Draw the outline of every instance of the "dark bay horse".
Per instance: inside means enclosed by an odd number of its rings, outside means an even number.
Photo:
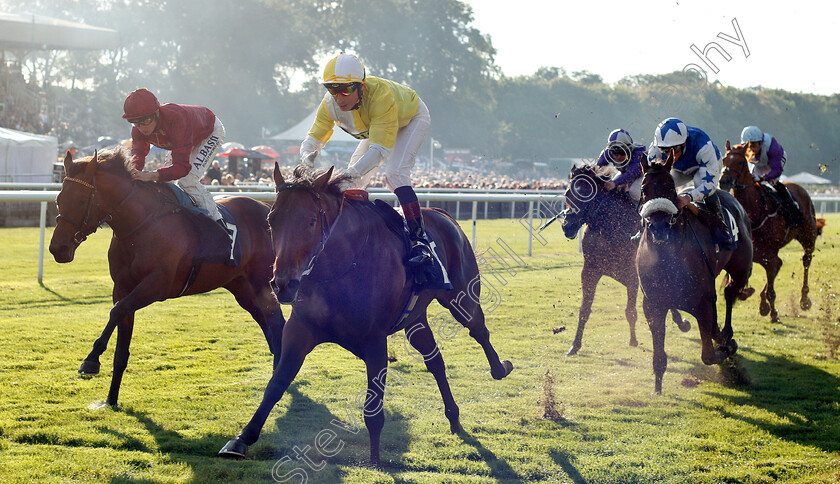
[[[741,204],[751,220],[754,249],[753,261],[765,268],[767,281],[760,294],[759,312],[763,317],[769,313],[772,322],[779,322],[779,316],[775,305],[776,293],[773,285],[783,262],[778,255],[779,250],[793,240],[797,239],[804,249],[802,260],[804,271],[800,302],[800,306],[804,311],[810,308],[808,277],[817,237],[820,233],[820,228],[817,224],[814,205],[807,191],[797,184],[786,182],[785,185],[793,199],[798,203],[804,224],[791,229],[778,209],[765,193],[765,189],[753,181],[748,165],[745,145],[741,144],[733,146],[726,140],[726,154],[723,160],[724,166],[720,181],[721,188],[732,191],[733,195]]]
[[[433,374],[444,402],[444,411],[453,433],[461,431],[458,407],[453,398],[445,373],[445,365],[427,320],[426,307],[436,298],[483,348],[494,379],[503,379],[514,368],[509,361],[502,362],[491,344],[482,309],[481,284],[476,260],[468,239],[454,220],[445,212],[425,208],[423,215],[427,230],[437,243],[442,261],[454,289],[417,291],[404,265],[408,252],[404,242],[366,202],[349,202],[340,188],[347,176],[339,176],[331,180],[333,169],[310,176],[301,170],[296,171],[295,179],[287,183],[275,165],[274,177],[278,194],[268,217],[276,258],[273,267],[272,287],[281,302],[292,304],[292,311],[285,327],[280,360],[268,384],[259,408],[240,434],[225,445],[220,455],[241,457],[257,439],[271,410],[281,398],[299,371],[306,357],[319,343],[330,342],[340,345],[365,362],[368,386],[363,412],[370,439],[370,460],[375,467],[380,465],[379,439],[384,422],[383,395],[387,370],[387,336],[404,329],[409,343],[422,355],[427,368]]]
[[[118,329],[112,378],[107,404],[116,406],[123,373],[127,365],[135,312],[157,301],[206,292],[223,287],[232,293],[241,307],[248,311],[263,330],[270,349],[278,362],[284,321],[280,306],[270,289],[271,267],[274,257],[266,220],[268,205],[246,197],[231,197],[220,202],[236,217],[242,252],[241,265],[231,267],[222,263],[193,263],[198,246],[223,235],[215,222],[204,216],[191,213],[177,201],[172,191],[161,183],[133,181],[126,167],[128,152],[121,148],[74,162],[68,152],[64,160],[66,177],[57,199],[59,213],[49,249],[57,263],[72,262],[77,247],[102,224],[108,224],[113,231],[108,257],[113,287],[113,305],[107,325],[79,369],[79,373],[86,375],[98,374],[100,366],[99,357],[105,350],[113,330]]]
[[[741,290],[747,285],[752,266],[752,243],[750,237],[750,222],[739,203],[728,193],[718,190],[722,207],[728,208],[736,223],[738,243],[734,251],[716,251],[711,232],[700,217],[717,217],[710,212],[696,213],[697,207],[691,205],[680,212],[677,208],[677,191],[670,170],[674,159],[670,157],[667,163],[648,163],[643,159],[642,208],[644,227],[636,258],[636,263],[643,295],[643,309],[652,334],[653,348],[653,365],[656,393],[661,394],[662,379],[667,365],[667,356],[664,349],[666,312],[671,308],[688,312],[696,318],[701,338],[703,364],[718,364],[733,355],[737,349],[731,324],[732,308]],[[720,330],[717,317],[715,277],[724,269],[729,276],[724,291],[726,311],[724,329]],[[713,341],[719,345],[715,349]]]
[[[589,318],[598,283],[603,276],[608,276],[625,286],[627,296],[625,314],[630,330],[630,346],[638,346],[635,329],[637,318],[636,304],[638,289],[638,276],[634,260],[639,241],[629,239],[638,231],[640,218],[632,201],[625,192],[617,190],[604,190],[604,183],[608,180],[598,174],[596,165],[583,164],[573,168],[570,175],[571,183],[564,196],[566,206],[562,226],[565,236],[570,239],[576,237],[581,227],[586,224],[580,243],[584,261],[581,273],[582,299],[575,338],[566,356],[575,355],[581,347],[584,328]],[[684,333],[690,329],[690,322],[682,318],[675,308],[672,312],[673,320]]]

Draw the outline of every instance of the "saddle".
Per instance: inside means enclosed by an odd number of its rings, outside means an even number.
[[[227,231],[211,219],[207,211],[196,206],[191,198],[179,187],[173,183],[165,183],[171,190],[179,204],[187,210],[188,217],[197,231],[202,234],[201,241],[195,249],[194,258],[194,265],[199,265],[203,263],[222,263],[229,266],[236,267],[241,263],[242,251],[238,228],[233,214],[223,205],[217,204],[219,211],[232,235],[228,235]]]
[[[412,277],[418,289],[453,289],[447,274],[441,262],[440,255],[431,234],[427,231],[427,236],[435,252],[432,265],[425,268],[412,268],[408,263],[408,256],[411,246],[407,224],[403,216],[393,207],[385,201],[378,199],[372,202],[369,200],[367,192],[363,190],[347,190],[345,193],[344,202],[374,213],[383,220],[390,231],[401,240],[405,248],[405,256],[403,260],[404,267],[408,275]]]
[[[800,206],[787,189],[781,182],[772,183],[770,182],[763,182],[759,184],[763,195],[767,200],[771,208],[780,211],[788,226],[793,227],[802,225],[804,221],[800,210]]]

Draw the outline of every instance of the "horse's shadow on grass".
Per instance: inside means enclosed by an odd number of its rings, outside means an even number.
[[[285,412],[275,420],[277,428],[263,433],[259,441],[249,449],[248,458],[241,460],[229,460],[218,457],[217,453],[232,435],[211,434],[198,438],[185,437],[177,431],[165,428],[144,412],[133,409],[122,409],[124,413],[140,422],[156,442],[158,451],[167,457],[167,462],[184,464],[190,468],[194,477],[192,482],[225,481],[270,481],[280,478],[312,478],[319,482],[340,481],[343,473],[336,465],[357,466],[369,466],[369,439],[360,411],[355,406],[355,395],[349,396],[345,415],[335,415],[324,405],[318,403],[299,391],[307,382],[295,382],[289,388],[282,399],[289,402]],[[386,409],[386,419],[382,437],[383,464],[388,468],[389,457],[402,456],[408,449],[408,426],[402,415]],[[119,447],[149,452],[154,452],[138,440],[121,434],[127,440]],[[112,479],[114,483],[140,483],[153,481],[120,476]]]
[[[840,378],[814,366],[778,355],[753,351],[741,351],[735,368],[721,368],[724,375],[731,381],[741,381],[736,387],[745,394],[732,395],[707,392],[711,395],[741,407],[751,407],[773,414],[774,418],[763,418],[761,412],[740,412],[734,415],[726,410],[727,406],[712,406],[707,410],[719,413],[724,417],[740,420],[779,438],[805,446],[812,446],[829,453],[840,452],[840,421],[837,417],[837,403],[840,399]]]

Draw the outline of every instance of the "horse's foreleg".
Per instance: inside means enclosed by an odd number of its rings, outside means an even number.
[[[450,429],[453,434],[462,430],[459,418],[459,409],[451,392],[445,372],[445,365],[427,321],[425,315],[413,325],[405,330],[408,341],[422,356],[428,370],[434,376],[444,403],[445,414],[450,423]]]
[[[690,321],[682,317],[681,313],[676,309],[671,309],[672,318],[674,322],[682,332],[687,332],[691,329]]]
[[[664,349],[665,333],[665,321],[667,309],[658,304],[654,303],[651,299],[643,296],[643,310],[652,336],[653,356],[653,370],[655,378],[655,391],[658,395],[662,393],[662,380],[667,367],[667,355]]]
[[[704,364],[709,365],[721,363],[728,356],[725,351],[715,347],[715,342],[721,343],[722,339],[718,324],[717,317],[716,306],[714,298],[710,299],[696,308],[692,313],[696,318],[701,338],[701,358]]]
[[[108,396],[106,403],[112,406],[116,406],[118,402],[119,391],[123,375],[126,368],[129,356],[129,348],[133,333],[134,313],[132,313],[120,321],[118,327],[117,340],[114,357],[112,378]]]
[[[267,418],[273,408],[283,395],[298,373],[306,356],[316,346],[316,341],[307,327],[302,323],[297,323],[293,316],[286,325],[280,360],[273,373],[264,392],[263,398],[257,410],[249,422],[238,436],[231,440],[219,451],[219,455],[225,457],[244,457],[248,447],[257,441]]]
[[[762,301],[760,307],[760,315],[765,315],[770,314],[771,322],[779,322],[778,312],[775,306],[776,294],[774,284],[778,273],[782,265],[782,261],[776,253],[772,258],[770,258],[764,266],[766,272],[767,282],[764,291],[762,291]]]
[[[636,326],[637,318],[636,301],[638,293],[638,285],[635,280],[634,283],[626,285],[627,298],[625,310],[625,316],[629,324],[630,336],[629,345],[633,347],[638,346],[638,341],[636,335]]]
[[[598,281],[600,280],[601,275],[589,269],[585,262],[581,275],[582,298],[575,337],[573,343],[565,356],[574,356],[582,346],[582,338],[586,323],[590,316]],[[635,341],[635,332],[633,329],[634,324],[631,324],[631,346],[634,339]]]
[[[380,438],[384,423],[384,405],[383,398],[385,389],[387,372],[387,342],[385,334],[368,342],[364,358],[366,366],[368,385],[363,411],[364,419],[368,430],[370,442],[370,457],[371,465],[377,468],[381,467],[380,450]]]

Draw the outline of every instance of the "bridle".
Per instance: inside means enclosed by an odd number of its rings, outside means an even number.
[[[90,223],[94,214],[95,207],[99,206],[96,200],[97,189],[96,186],[96,176],[93,177],[92,184],[80,179],[67,176],[64,181],[70,181],[81,185],[89,191],[84,219],[80,222],[60,213],[56,217],[56,223],[62,219],[78,229],[73,235],[73,239],[76,244],[80,244],[86,240],[88,236],[96,232],[98,228],[112,220],[112,215],[127,202],[129,198],[134,194],[135,186],[132,182],[132,187],[128,195],[107,214],[98,221],[94,223]]]
[[[724,171],[731,171],[735,173],[734,180],[732,187],[735,188],[746,188],[753,185],[752,179],[749,183],[740,183],[737,181],[744,177],[745,172],[749,172],[749,167],[746,160],[746,156],[740,152],[729,150],[726,155],[728,157],[730,153],[735,153],[739,155],[744,156],[745,160],[744,165],[736,172],[729,167],[724,165]]]
[[[318,257],[323,251],[326,243],[330,236],[332,228],[328,221],[326,212],[323,206],[321,193],[310,188],[290,183],[286,183],[277,187],[276,192],[278,195],[283,191],[290,189],[306,190],[311,194],[319,212],[319,219],[321,226],[321,239],[319,244],[310,257],[305,269],[301,274],[301,277],[308,275],[311,272]],[[268,218],[270,219],[274,210],[268,213]]]

